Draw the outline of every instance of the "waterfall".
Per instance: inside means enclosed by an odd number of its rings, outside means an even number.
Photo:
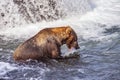
[[[119,26],[120,16],[120,1],[118,0],[74,0],[58,0],[60,1],[54,0],[1,0],[0,3],[0,37],[5,38],[7,37],[12,39],[17,38],[17,39],[22,38],[28,38],[32,36],[42,29],[46,27],[51,27],[58,26],[69,25],[73,27],[79,36],[86,40],[91,39],[97,40],[101,40],[110,38],[114,36],[115,38],[118,34],[116,33],[111,35],[107,35],[107,36],[104,34],[105,30],[113,27],[114,26]]]
[[[1,0],[0,3],[0,28],[9,27],[14,27],[18,26],[20,27],[22,25],[26,24],[35,23],[43,21],[50,21],[54,20],[63,19],[67,16],[70,16],[76,13],[77,14],[81,15],[84,14],[91,9],[91,7],[88,1],[89,0]]]

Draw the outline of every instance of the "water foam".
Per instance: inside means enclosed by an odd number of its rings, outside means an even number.
[[[18,68],[8,63],[2,62],[0,62],[0,76],[4,75],[9,72],[14,70],[18,69]]]
[[[96,8],[92,9],[94,10],[88,13],[83,16],[82,16],[81,20],[86,20],[84,21],[88,20],[86,21],[92,21],[97,23],[108,24],[112,25],[113,23],[113,25],[116,24],[120,24],[119,22],[120,20],[120,1],[118,0],[98,0],[100,1],[91,0],[95,2],[92,3],[96,5]]]
[[[19,78],[22,79],[26,78],[26,80],[28,76],[30,77],[27,79],[32,79],[30,80],[37,79],[42,79],[42,76],[44,76],[44,73],[49,71],[51,70],[45,67],[44,68],[40,67],[41,63],[35,62],[32,63],[36,65],[32,65],[31,63],[33,62],[30,62],[30,65],[24,65],[24,62],[22,65],[12,64],[4,62],[0,62],[0,79],[13,79],[9,76],[13,76],[10,74],[17,74],[19,77],[19,74],[17,73],[21,72],[23,77]],[[39,74],[34,75],[34,73],[32,77],[29,75],[29,72],[38,72]],[[39,76],[34,78],[33,76],[36,76],[36,75]],[[14,71],[15,70],[15,72],[11,72]]]

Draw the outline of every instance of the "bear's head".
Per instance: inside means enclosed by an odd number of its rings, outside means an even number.
[[[78,49],[80,48],[78,44],[78,43],[77,39],[78,41],[77,35],[73,29],[69,26],[67,26],[65,32],[67,35],[66,36],[65,43],[69,49],[73,48]]]

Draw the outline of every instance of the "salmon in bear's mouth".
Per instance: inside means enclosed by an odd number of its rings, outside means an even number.
[[[67,49],[69,50],[62,55],[64,57],[73,57],[77,55],[79,55],[79,49],[76,49],[72,47],[73,48]]]

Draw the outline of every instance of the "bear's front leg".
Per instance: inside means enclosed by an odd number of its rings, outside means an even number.
[[[56,59],[61,57],[61,52],[60,48],[61,46],[57,40],[53,38],[48,38],[47,40],[47,44],[49,55],[50,53],[50,58]]]
[[[51,49],[52,47],[51,52],[51,57],[55,59],[63,57],[61,55],[61,52],[60,47],[59,47],[56,45],[51,45]]]

